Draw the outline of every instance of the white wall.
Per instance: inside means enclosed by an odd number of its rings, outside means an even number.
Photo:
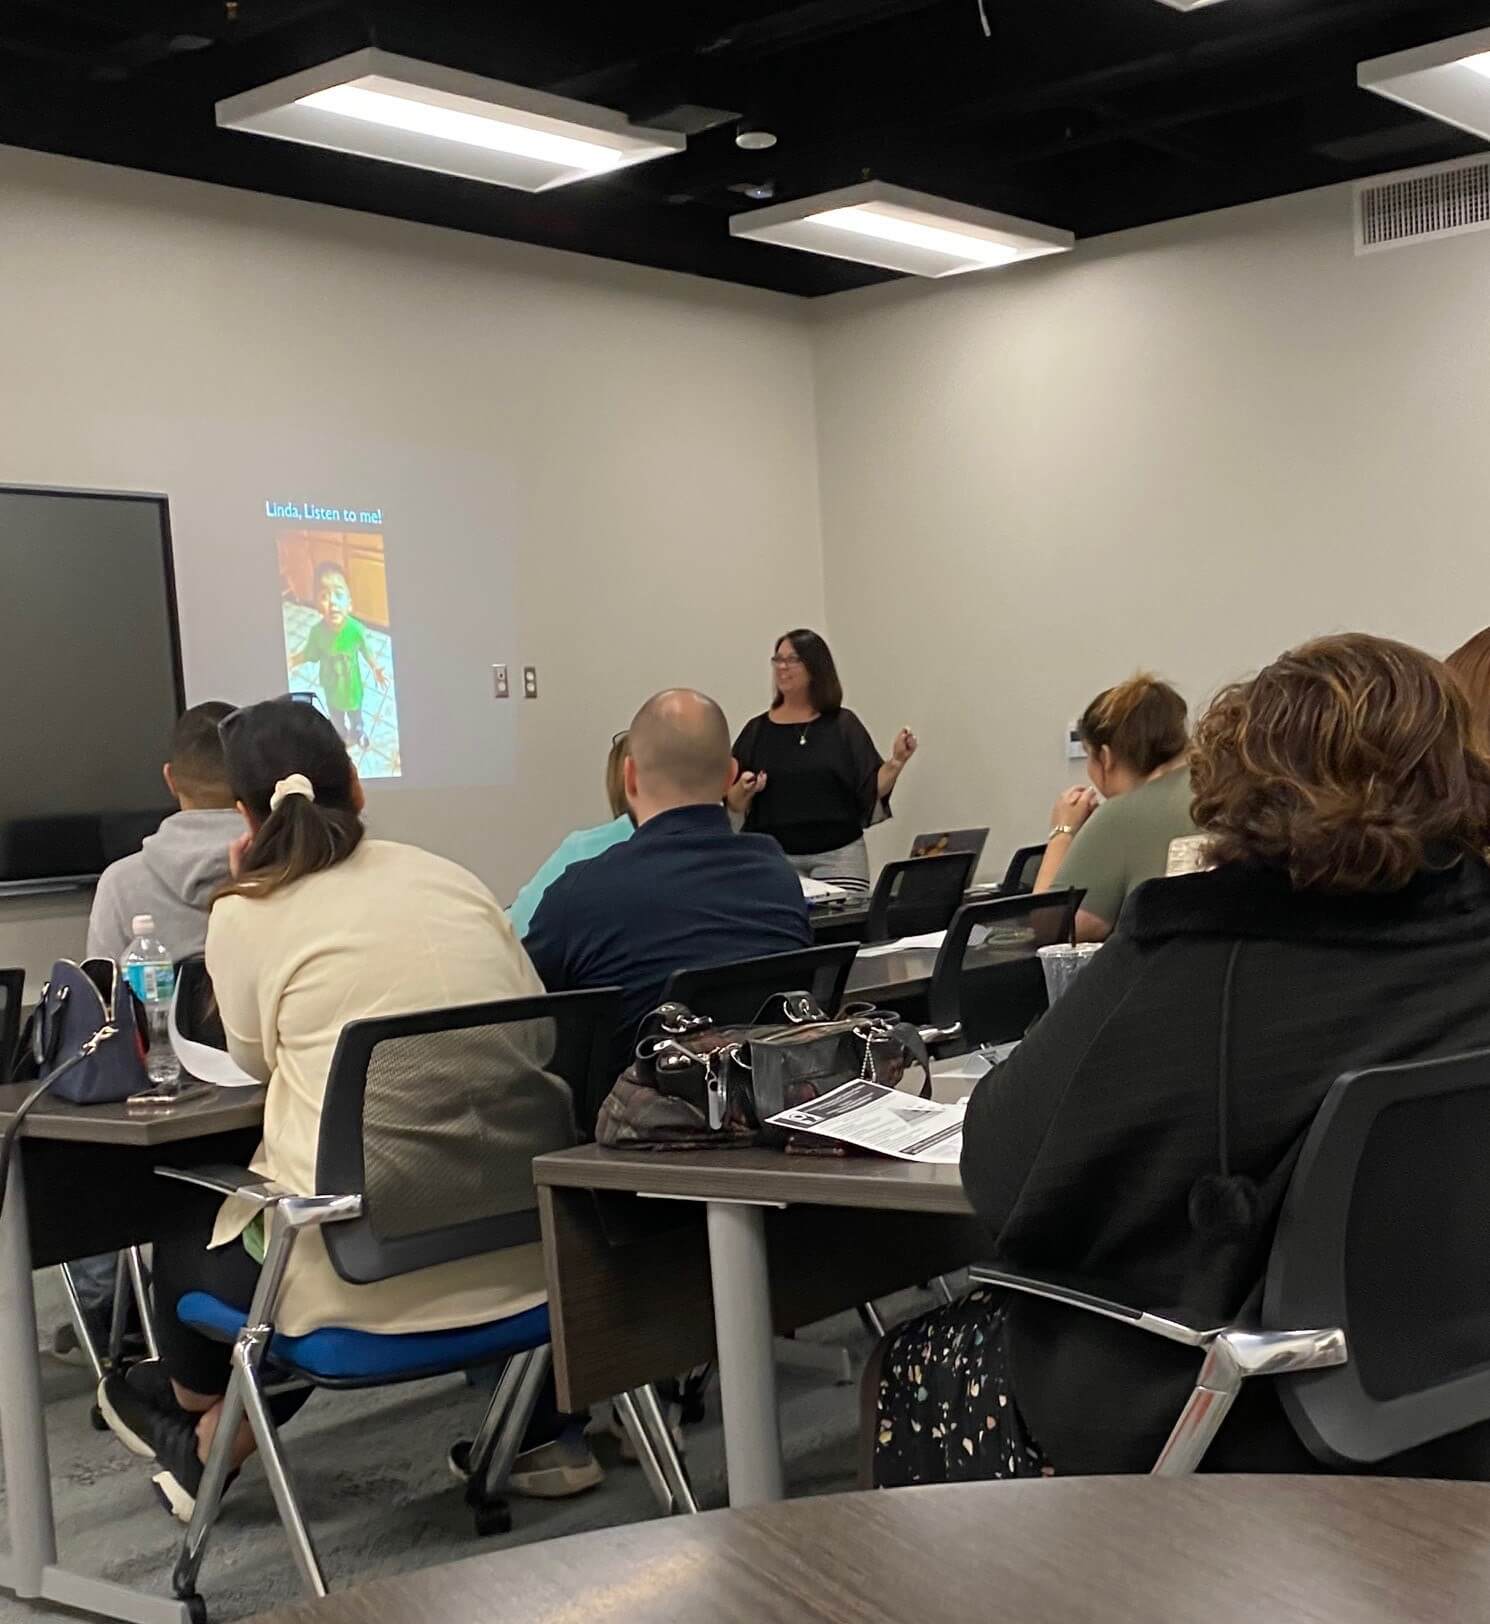
[[[873,837],[877,856],[901,855],[914,828],[991,822],[990,869],[1019,841],[1043,838],[1054,792],[1081,772],[1062,758],[1062,728],[1099,689],[1144,665],[1168,675],[1196,705],[1218,686],[1311,634],[1359,626],[1445,652],[1490,620],[1490,556],[1485,520],[1490,460],[1490,233],[1355,259],[1348,188],[1338,188],[1103,240],[1069,255],[982,278],[863,291],[832,300],[816,329],[820,471],[829,612],[834,641],[857,673],[850,699],[871,718],[883,746],[902,721],[919,728],[924,750],[902,782],[896,823]]]
[[[517,784],[495,790],[481,732],[441,739],[447,783],[372,787],[374,830],[450,853],[508,897],[564,831],[605,817],[600,775],[611,735],[652,690],[676,682],[704,687],[740,722],[762,697],[770,639],[782,626],[823,618],[810,345],[798,301],[430,228],[0,148],[0,482],[161,491],[171,499],[189,699],[259,697],[284,688],[270,529],[246,518],[280,489],[403,492],[387,541],[399,632],[398,569],[449,582],[450,629],[438,681],[486,694],[493,660],[539,665],[541,699],[510,702],[499,720],[516,731]],[[0,903],[0,963],[25,962],[33,973],[80,945],[85,903]],[[4,729],[30,725],[37,694],[7,694]],[[400,699],[415,679],[400,639]]]
[[[327,457],[362,490],[399,485],[420,523],[389,531],[390,562],[417,545],[422,569],[449,573],[456,624],[509,572],[516,631],[450,638],[449,682],[485,684],[492,659],[539,664],[544,697],[502,713],[516,732],[517,785],[481,788],[481,739],[441,741],[475,762],[467,787],[374,787],[374,826],[451,853],[508,895],[565,829],[600,817],[600,755],[642,697],[670,681],[703,685],[740,721],[763,697],[768,640],[786,624],[827,624],[856,707],[884,747],[904,722],[924,738],[875,855],[899,855],[917,828],[991,822],[990,869],[1021,839],[1043,836],[1051,797],[1070,776],[1060,730],[1094,692],[1142,664],[1159,668],[1199,703],[1216,685],[1316,631],[1359,625],[1446,650],[1490,619],[1490,556],[1480,518],[1490,435],[1490,233],[1355,260],[1348,189],[1331,190],[1107,239],[1063,257],[981,279],[874,289],[812,304],[301,204],[0,148],[0,481],[167,491],[172,499],[190,697],[265,692],[278,624],[260,582],[264,533],[224,521],[282,473],[308,482]],[[81,939],[81,905],[0,903],[0,960],[40,968]],[[34,695],[8,695],[4,727],[22,726]]]

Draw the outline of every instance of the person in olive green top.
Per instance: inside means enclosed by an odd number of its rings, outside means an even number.
[[[1111,934],[1128,893],[1143,882],[1166,874],[1171,842],[1196,833],[1192,817],[1186,703],[1171,686],[1145,673],[1098,695],[1083,715],[1077,729],[1088,753],[1089,785],[1066,790],[1055,804],[1046,854],[1033,889],[1037,892],[1074,886],[1086,892],[1077,920],[1077,940],[1100,943]]]

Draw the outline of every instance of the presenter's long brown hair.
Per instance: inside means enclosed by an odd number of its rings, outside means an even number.
[[[824,718],[833,718],[843,707],[843,687],[830,649],[823,636],[808,628],[798,628],[784,634],[777,639],[773,652],[779,654],[783,643],[789,642],[809,677],[809,700],[813,708]],[[774,693],[771,708],[776,709],[784,702],[779,687]]]

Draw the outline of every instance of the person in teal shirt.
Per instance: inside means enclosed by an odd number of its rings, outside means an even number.
[[[635,826],[627,807],[623,782],[623,766],[628,753],[627,734],[623,732],[614,737],[607,761],[605,777],[607,798],[615,816],[612,822],[572,832],[559,845],[521,890],[509,910],[509,919],[519,939],[526,936],[535,913],[548,887],[572,865],[595,857],[630,838]]]
[[[316,663],[329,716],[348,748],[366,747],[369,741],[363,725],[364,685],[361,664],[365,659],[380,689],[388,687],[387,673],[378,665],[361,622],[351,612],[351,594],[344,570],[329,560],[318,567],[315,578],[316,595],[322,618],[312,629],[302,650],[290,659],[290,671],[305,663]]]

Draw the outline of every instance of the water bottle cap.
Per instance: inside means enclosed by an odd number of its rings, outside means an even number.
[[[153,916],[148,914],[140,914],[133,917],[131,924],[131,929],[134,936],[138,937],[149,936],[154,933],[156,926]]]

